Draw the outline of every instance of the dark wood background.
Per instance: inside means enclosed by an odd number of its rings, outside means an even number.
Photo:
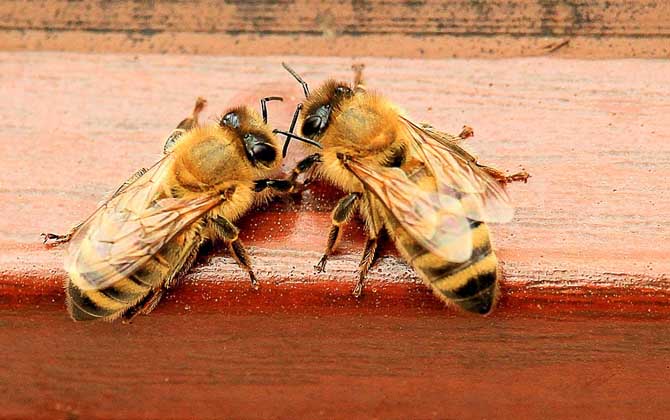
[[[371,0],[314,2],[309,0],[253,1],[238,0],[221,2],[203,0],[154,2],[124,0],[111,2],[100,0],[87,1],[53,0],[45,2],[30,0],[8,0],[0,3],[0,48],[15,50],[60,50],[92,52],[190,53],[234,55],[263,55],[295,54],[309,56],[385,56],[434,58],[457,57],[511,57],[550,54],[568,57],[610,58],[617,57],[644,57],[667,58],[670,54],[670,2],[650,0],[458,0],[454,1],[422,0],[399,1]],[[553,49],[568,40],[567,48]]]
[[[14,2],[0,3],[0,113],[4,121],[0,152],[0,343],[5,355],[0,367],[0,418],[44,418],[493,418],[497,417],[572,418],[663,418],[669,409],[670,265],[670,190],[665,179],[670,171],[670,64],[668,56],[668,6],[659,2],[528,2],[407,2],[393,6],[374,2],[272,3]],[[271,124],[284,128],[302,92],[279,64],[287,60],[314,86],[330,77],[350,79],[352,62],[364,62],[369,85],[403,106],[411,116],[456,133],[465,123],[476,130],[468,145],[484,161],[512,171],[523,167],[533,175],[528,184],[509,187],[518,211],[512,223],[491,227],[505,276],[499,309],[485,319],[456,313],[434,298],[388,244],[370,276],[366,294],[359,302],[350,296],[364,239],[357,223],[347,229],[340,251],[322,275],[312,271],[322,249],[337,191],[319,184],[298,200],[273,203],[248,215],[239,223],[263,288],[257,292],[249,289],[246,275],[218,248],[202,258],[192,273],[151,315],[130,324],[75,324],[65,314],[61,248],[48,249],[39,242],[40,231],[64,231],[91,212],[100,198],[136,169],[154,162],[171,127],[188,113],[196,95],[208,97],[207,120],[238,103],[256,104],[261,96],[282,95],[286,102],[270,104]],[[286,170],[308,151],[294,148],[283,166]]]

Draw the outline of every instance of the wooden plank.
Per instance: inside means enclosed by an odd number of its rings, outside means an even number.
[[[341,2],[329,1],[315,3],[304,0],[274,2],[262,1],[211,2],[203,0],[193,2],[93,1],[84,3],[61,0],[39,2],[32,0],[11,0],[0,3],[0,49],[57,49],[75,51],[116,52],[120,51],[258,55],[293,54],[358,56],[469,57],[556,54],[573,57],[670,57],[670,4],[651,0],[544,1],[540,0],[474,1],[464,0],[445,2],[434,0],[398,2],[379,0]],[[555,53],[552,48],[569,39],[569,43]]]
[[[423,61],[367,58],[367,71],[370,86],[385,92],[414,117],[455,132],[465,123],[475,128],[476,136],[469,145],[483,161],[513,170],[524,166],[533,176],[528,184],[510,187],[518,210],[513,223],[493,227],[494,240],[506,274],[500,311],[612,311],[666,317],[670,292],[669,231],[670,195],[663,176],[670,165],[670,123],[670,64],[664,60],[582,61],[544,59]],[[62,249],[46,249],[39,241],[40,231],[64,231],[93,211],[96,202],[129,174],[157,159],[165,134],[185,115],[196,95],[208,96],[214,115],[235,103],[252,103],[267,95],[284,95],[286,102],[271,104],[271,123],[284,128],[302,93],[278,63],[288,59],[314,85],[329,77],[350,78],[350,60],[334,58],[268,58],[0,53],[0,94],[10,99],[1,105],[6,125],[0,148],[3,170],[0,174],[0,305],[14,308],[62,300]],[[327,274],[314,274],[313,267],[324,245],[331,210],[338,193],[325,186],[305,194],[301,203],[277,203],[246,218],[241,224],[243,238],[250,247],[257,273],[268,292],[250,301],[277,307],[311,301],[320,306],[358,305],[349,299],[363,238],[359,226],[352,226],[343,240],[341,253],[331,261]],[[403,307],[441,307],[388,245],[380,263],[372,270],[367,296],[361,304],[389,309],[408,298]],[[246,276],[225,256],[215,256],[190,275],[190,282],[215,287],[221,298],[239,302],[235,295],[246,286]],[[216,299],[187,285],[175,293],[197,302]],[[295,149],[284,164],[287,170],[306,152]]]
[[[667,322],[618,319],[610,316],[564,318],[500,316],[494,318],[460,317],[438,309],[392,314],[362,309],[304,309],[280,311],[261,307],[233,313],[210,305],[187,306],[174,295],[152,315],[131,325],[113,324],[75,324],[59,314],[60,304],[49,304],[16,313],[3,311],[0,324],[0,343],[5,350],[0,370],[0,416],[7,418],[233,418],[256,419],[280,418],[391,419],[422,418],[665,418],[670,407],[668,382],[669,338]]]

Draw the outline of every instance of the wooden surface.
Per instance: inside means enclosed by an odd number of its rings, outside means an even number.
[[[279,311],[275,308],[260,307],[237,313],[218,307],[192,305],[190,310],[172,300],[157,309],[153,315],[131,325],[113,324],[73,324],[67,318],[55,316],[61,304],[49,304],[17,314],[3,314],[1,328],[4,353],[0,373],[0,400],[3,418],[193,418],[286,419],[304,418],[369,419],[588,418],[664,419],[670,408],[668,378],[669,335],[666,322],[617,319],[612,317],[526,317],[462,318],[441,310],[412,310],[412,315],[362,310]]]
[[[95,1],[80,2],[65,0],[36,1],[32,0],[9,0],[0,3],[0,48],[18,50],[55,50],[109,52],[139,52],[253,55],[291,54],[333,56],[454,57],[491,57],[553,55],[572,57],[670,57],[670,3],[651,0],[566,0],[444,1],[432,0],[393,2],[379,0],[357,1],[240,1],[214,2],[202,0],[193,2]]]
[[[404,106],[413,117],[455,132],[465,123],[475,128],[475,137],[468,141],[481,160],[510,170],[526,169],[533,175],[529,183],[509,187],[518,211],[512,223],[492,227],[505,275],[503,306],[570,303],[608,310],[635,305],[637,312],[666,312],[670,288],[669,236],[670,194],[664,176],[670,168],[670,126],[667,115],[670,108],[670,64],[663,61],[572,61],[540,59],[493,61],[427,61],[366,59],[368,83]],[[39,241],[40,231],[64,231],[90,213],[103,195],[136,169],[151,164],[159,155],[166,132],[189,111],[195,95],[208,96],[211,114],[221,113],[228,105],[243,102],[255,104],[261,96],[282,95],[285,103],[271,103],[270,115],[272,124],[285,128],[301,91],[279,64],[282,59],[292,62],[315,85],[329,76],[350,78],[350,60],[302,58],[226,58],[173,56],[111,56],[45,53],[2,53],[0,59],[5,129],[0,156],[3,162],[0,237],[3,291],[16,282],[35,288],[37,294],[61,295],[63,249],[46,249]],[[331,210],[339,193],[323,186],[305,194],[302,202],[276,203],[241,222],[243,238],[252,249],[260,281],[316,289],[327,281],[341,283],[343,295],[351,284],[363,243],[360,229],[350,228],[342,244],[343,253],[331,261],[327,273],[318,275],[311,269],[323,249]],[[398,289],[422,287],[389,246],[378,266],[371,272],[369,294],[373,300],[375,285]],[[242,281],[246,275],[225,257],[215,257],[193,273],[193,279]],[[295,148],[284,165],[290,167],[307,152]]]
[[[670,192],[666,178],[670,170],[670,62],[655,60],[590,61],[535,58],[500,60],[457,60],[363,59],[370,86],[384,92],[416,118],[456,133],[466,123],[476,130],[468,145],[483,161],[512,171],[523,167],[533,175],[528,183],[509,188],[518,210],[513,223],[493,226],[494,243],[504,268],[503,296],[499,309],[486,319],[455,313],[437,301],[388,245],[371,275],[363,300],[350,298],[364,237],[356,224],[348,228],[340,251],[322,275],[313,271],[325,241],[330,213],[338,192],[320,185],[297,202],[278,202],[247,216],[240,224],[262,287],[257,293],[249,289],[247,277],[228,256],[215,249],[149,317],[142,317],[133,324],[75,324],[68,319],[63,302],[63,248],[47,249],[40,243],[39,232],[64,231],[90,213],[102,196],[138,168],[154,162],[171,127],[188,113],[196,96],[207,96],[212,116],[239,102],[255,104],[261,96],[282,95],[286,102],[269,104],[271,124],[285,128],[302,91],[279,64],[287,60],[314,86],[328,77],[349,78],[352,61],[344,58],[158,56],[154,55],[0,52],[0,113],[4,121],[0,158],[0,348],[7,349],[0,370],[0,416],[48,418],[229,416],[243,418],[301,417],[382,418],[432,417],[477,418],[522,414],[526,417],[660,417],[668,411],[670,262]],[[288,168],[307,151],[295,147],[284,165]]]

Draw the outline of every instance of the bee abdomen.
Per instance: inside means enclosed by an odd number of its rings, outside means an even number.
[[[472,312],[483,314],[490,312],[495,302],[497,291],[497,258],[490,250],[485,257],[475,262],[470,260],[467,266],[462,265],[449,273],[432,279],[431,284],[434,290],[463,309]]]
[[[99,289],[83,290],[76,285],[74,281],[68,281],[67,288],[67,304],[68,310],[72,318],[77,321],[81,321],[101,319],[110,320],[118,318],[144,298],[149,292],[151,288],[131,277],[123,279],[103,289]],[[86,280],[90,273],[77,274]]]
[[[452,302],[467,311],[482,314],[490,312],[494,305],[497,293],[497,259],[491,248],[487,227],[484,223],[477,221],[471,221],[470,225],[473,244],[472,256],[466,262],[458,263],[444,260],[426,249],[402,229],[397,232],[397,244],[404,250],[412,265],[430,285],[435,293],[445,301]],[[445,246],[458,246],[457,243]]]

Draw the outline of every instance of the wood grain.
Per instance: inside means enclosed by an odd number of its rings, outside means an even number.
[[[6,350],[0,369],[0,414],[6,418],[119,418],[219,418],[264,419],[323,418],[347,419],[384,418],[393,419],[420,418],[634,418],[663,419],[668,411],[669,333],[666,322],[618,319],[610,317],[528,317],[464,318],[435,309],[397,315],[345,310],[281,311],[260,307],[237,313],[200,305],[187,306],[170,298],[151,315],[133,324],[75,324],[57,314],[61,304],[48,304],[18,313],[3,312],[0,328],[0,342]]]
[[[573,57],[670,57],[670,4],[649,0],[548,1],[538,0],[476,1],[464,0],[445,2],[435,0],[396,2],[377,0],[340,2],[330,0],[316,3],[305,0],[285,1],[173,2],[148,2],[127,0],[112,2],[100,0],[82,3],[66,0],[39,2],[32,0],[11,0],[0,3],[0,49],[59,50],[107,52],[154,52],[255,55],[282,54],[360,56],[431,57],[491,57],[552,54]],[[566,39],[571,42],[557,52],[551,48]]]
[[[476,135],[468,144],[484,161],[510,170],[527,169],[533,176],[528,184],[509,188],[518,211],[512,224],[493,226],[494,241],[504,269],[504,298],[500,310],[568,310],[616,312],[666,316],[670,294],[669,230],[670,194],[665,178],[670,165],[670,126],[670,64],[664,61],[587,61],[543,59],[426,61],[368,58],[366,73],[370,86],[386,93],[415,117],[456,133],[464,123],[474,127]],[[287,59],[314,85],[329,77],[350,78],[350,60],[333,58],[249,58],[58,54],[54,53],[0,53],[0,95],[10,99],[2,104],[5,126],[0,149],[3,170],[0,174],[0,304],[12,306],[61,299],[63,249],[46,249],[39,241],[40,231],[64,231],[93,211],[98,200],[136,169],[154,162],[171,127],[189,111],[194,97],[201,95],[210,99],[210,114],[221,113],[227,106],[243,102],[254,104],[265,95],[284,95],[285,103],[272,103],[270,114],[272,124],[284,128],[302,93],[278,63]],[[260,281],[276,292],[261,299],[271,304],[279,293],[277,304],[305,299],[335,306],[348,300],[364,238],[356,224],[347,230],[340,255],[332,259],[326,274],[316,274],[312,268],[324,246],[330,211],[339,193],[324,186],[306,193],[301,202],[279,202],[248,216],[240,224],[244,241],[249,245]],[[418,301],[438,305],[388,244],[378,265],[372,270],[365,305],[391,307],[410,293],[418,293]],[[192,283],[246,286],[246,276],[227,257],[216,254],[188,277]],[[188,283],[176,292],[196,301],[211,298],[193,291]],[[307,152],[295,149],[284,164],[286,169]],[[338,299],[313,298],[327,291]],[[403,307],[416,306],[414,299]]]

